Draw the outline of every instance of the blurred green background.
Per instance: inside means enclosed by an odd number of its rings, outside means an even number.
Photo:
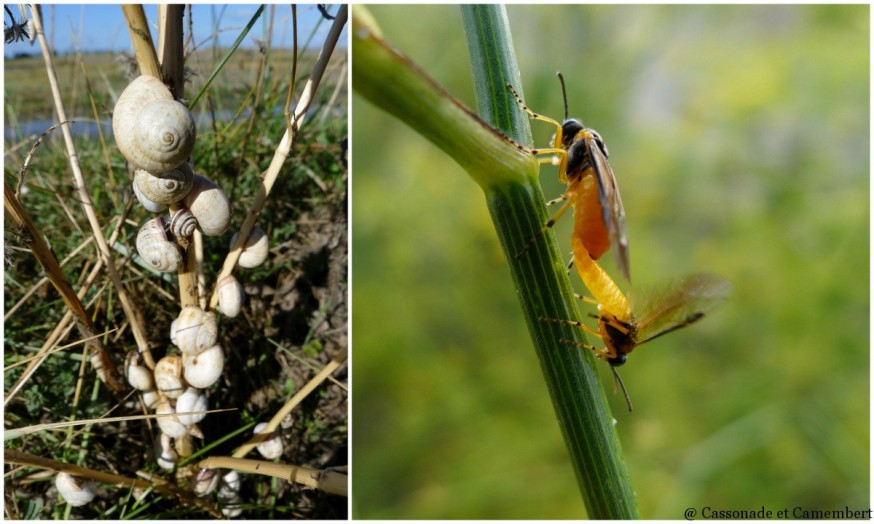
[[[729,278],[734,286],[734,297],[702,322],[637,350],[622,371],[636,410],[627,414],[621,395],[613,395],[608,366],[600,364],[644,518],[679,519],[685,508],[744,509],[833,509],[869,507],[869,6],[516,6],[507,8],[527,101],[534,110],[561,119],[563,110],[556,70],[568,81],[570,111],[604,136],[627,210],[635,285],[642,289],[688,272],[711,271]],[[580,518],[585,511],[481,190],[454,162],[415,133],[356,95],[353,99],[353,516],[357,518],[406,519]],[[475,104],[466,44],[457,6],[372,6],[386,37],[468,106]],[[563,192],[553,166],[540,169],[545,194],[551,198]],[[554,128],[533,121],[535,144],[547,145]],[[570,218],[555,227],[561,245],[570,251]],[[615,273],[611,254],[603,264]]]

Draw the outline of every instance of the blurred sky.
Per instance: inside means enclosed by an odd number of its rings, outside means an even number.
[[[131,49],[130,40],[122,11],[118,4],[58,4],[50,5],[44,4],[42,14],[46,36],[58,55],[74,51],[74,41],[78,41],[82,50],[87,52],[102,51],[122,51]],[[217,26],[225,30],[217,34],[221,47],[229,47],[258,8],[258,4],[193,4],[194,20],[202,22],[194,24],[194,39],[199,48],[213,45],[212,27]],[[276,19],[274,24],[273,47],[291,47],[293,39],[289,24],[278,23],[291,15],[290,5],[276,5]],[[321,15],[314,4],[298,6],[298,21],[299,43],[308,37]],[[39,52],[38,46],[26,41],[4,45],[4,58],[10,58],[20,53],[35,54]],[[255,47],[255,39],[264,40],[268,18],[263,16],[253,27],[241,47]],[[312,41],[312,45],[321,45],[331,25],[323,23]],[[157,5],[144,5],[146,15],[153,27],[157,19]],[[19,22],[20,14],[16,6],[11,4],[10,9]],[[338,6],[330,3],[328,9],[329,13],[336,14]],[[101,32],[83,31],[85,27],[101,27]],[[340,48],[346,48],[346,37],[340,37]],[[4,11],[4,24],[9,25],[9,16]],[[188,30],[188,21],[186,17],[184,29]],[[214,19],[216,23],[202,23]]]

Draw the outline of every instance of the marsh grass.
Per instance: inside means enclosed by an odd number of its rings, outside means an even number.
[[[206,438],[197,447],[214,445],[201,457],[228,455],[249,438],[253,423],[267,420],[346,345],[347,178],[345,165],[346,107],[346,48],[335,51],[309,115],[258,222],[271,238],[271,255],[261,268],[234,272],[248,294],[242,315],[234,319],[220,318],[221,343],[227,353],[224,377],[209,390],[210,407],[235,410],[211,414],[200,424]],[[286,127],[282,111],[290,77],[291,50],[267,47],[236,52],[197,106],[198,138],[193,157],[196,171],[220,182],[233,203],[232,228],[225,236],[205,239],[205,280],[210,287],[228,251],[228,239],[253,203],[262,171],[266,168]],[[132,196],[124,160],[115,148],[108,119],[114,100],[128,82],[123,63],[106,53],[57,58],[57,68],[69,115],[101,122],[105,141],[94,135],[74,139],[88,188],[106,238],[125,211]],[[50,355],[5,407],[6,430],[47,423],[141,414],[133,396],[113,395],[98,379],[77,345]],[[6,442],[7,448],[44,458],[130,478],[151,474],[174,482],[173,476],[157,468],[152,446],[159,432],[152,421],[136,420],[35,432]],[[137,502],[131,489],[103,483],[93,503],[73,510],[58,499],[51,471],[6,465],[6,516],[12,518],[209,518],[203,507],[182,505],[179,498],[156,492]],[[6,229],[5,310],[23,302],[5,321],[4,378],[7,392],[19,380],[23,366],[8,367],[35,354],[62,320],[67,308],[49,283],[34,287],[44,274],[29,252],[23,231]],[[75,190],[60,132],[41,143],[23,179],[20,199],[59,259],[64,259],[91,236]],[[322,469],[347,465],[347,397],[345,367],[333,375],[336,382],[317,387],[292,413],[293,425],[281,430],[286,449],[280,462]],[[152,352],[159,358],[169,349],[169,324],[179,311],[176,277],[164,278],[136,264],[134,244],[137,227],[151,215],[134,202],[113,250],[126,292],[135,299]],[[248,518],[346,518],[346,499],[267,477],[242,475],[243,515]],[[5,109],[7,125],[51,117],[52,109],[40,57],[6,61]],[[101,272],[82,301],[117,366],[135,344],[109,279]],[[4,179],[15,188],[19,183],[18,171],[37,137],[12,128],[14,139],[5,141]],[[186,57],[191,74],[185,95],[193,95],[215,66],[222,50],[203,50]],[[64,264],[64,273],[78,292],[99,257],[90,244]],[[299,93],[315,60],[317,49],[300,53],[295,93]],[[72,328],[55,344],[64,345],[80,339]]]

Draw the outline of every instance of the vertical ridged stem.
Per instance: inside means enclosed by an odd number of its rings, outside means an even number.
[[[138,4],[123,4],[122,9],[127,22],[132,44],[137,61],[140,67],[141,74],[152,76],[162,79],[162,75],[149,28],[142,5]]]
[[[585,362],[580,350],[568,344],[566,340],[586,341],[583,334],[565,325],[546,322],[542,318],[579,319],[574,297],[554,237],[550,232],[548,242],[540,242],[521,257],[516,256],[545,223],[544,199],[537,180],[527,180],[522,183],[485,187],[489,209],[511,269],[541,368],[590,518],[602,519],[626,519],[639,517],[636,497],[622,455],[621,447],[591,352],[585,352]],[[461,7],[471,60],[479,112],[489,122],[527,146],[531,146],[530,124],[507,87],[508,82],[521,91],[521,81],[514,53],[508,20],[503,5],[465,5]]]
[[[164,76],[164,81],[171,91],[176,99],[182,98],[184,94],[183,16],[185,7],[181,5],[163,4],[158,6],[159,29],[157,57]],[[198,291],[198,279],[197,242],[202,238],[198,235],[192,235],[191,240],[180,244],[184,249],[183,263],[179,267],[177,273],[179,283],[180,307],[200,306]],[[170,206],[171,214],[176,212],[179,208],[179,204]]]

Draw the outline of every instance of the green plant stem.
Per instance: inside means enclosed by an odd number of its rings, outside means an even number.
[[[544,199],[538,183],[534,179],[518,186],[484,188],[492,218],[511,268],[541,367],[590,517],[601,519],[626,519],[639,517],[636,498],[622,455],[621,447],[591,352],[585,352],[586,362],[582,362],[579,352],[562,340],[569,339],[563,326],[543,321],[542,318],[579,319],[564,266],[553,235],[544,243],[548,250],[533,248],[520,257],[516,256],[528,241],[530,228],[539,229],[545,221]],[[528,146],[532,146],[529,122],[506,86],[509,82],[521,92],[521,81],[513,50],[508,20],[503,6],[492,4],[460,6],[472,64],[478,109],[489,122]],[[572,340],[585,339],[578,329]]]
[[[462,7],[471,54],[479,109],[489,124],[462,106],[430,78],[384,40],[378,27],[367,10],[358,5],[353,7],[353,87],[372,102],[405,122],[455,159],[483,189],[495,227],[509,265],[526,321],[590,518],[626,519],[639,517],[637,503],[592,352],[579,350],[565,341],[585,342],[580,330],[565,324],[546,322],[541,319],[579,319],[576,304],[554,234],[548,232],[523,257],[516,257],[547,220],[543,196],[537,180],[538,163],[519,143],[531,143],[527,118],[521,114],[505,85],[512,82],[518,89],[521,84],[512,50],[506,16],[501,6],[487,5]],[[509,137],[501,135],[489,123],[501,128]]]

